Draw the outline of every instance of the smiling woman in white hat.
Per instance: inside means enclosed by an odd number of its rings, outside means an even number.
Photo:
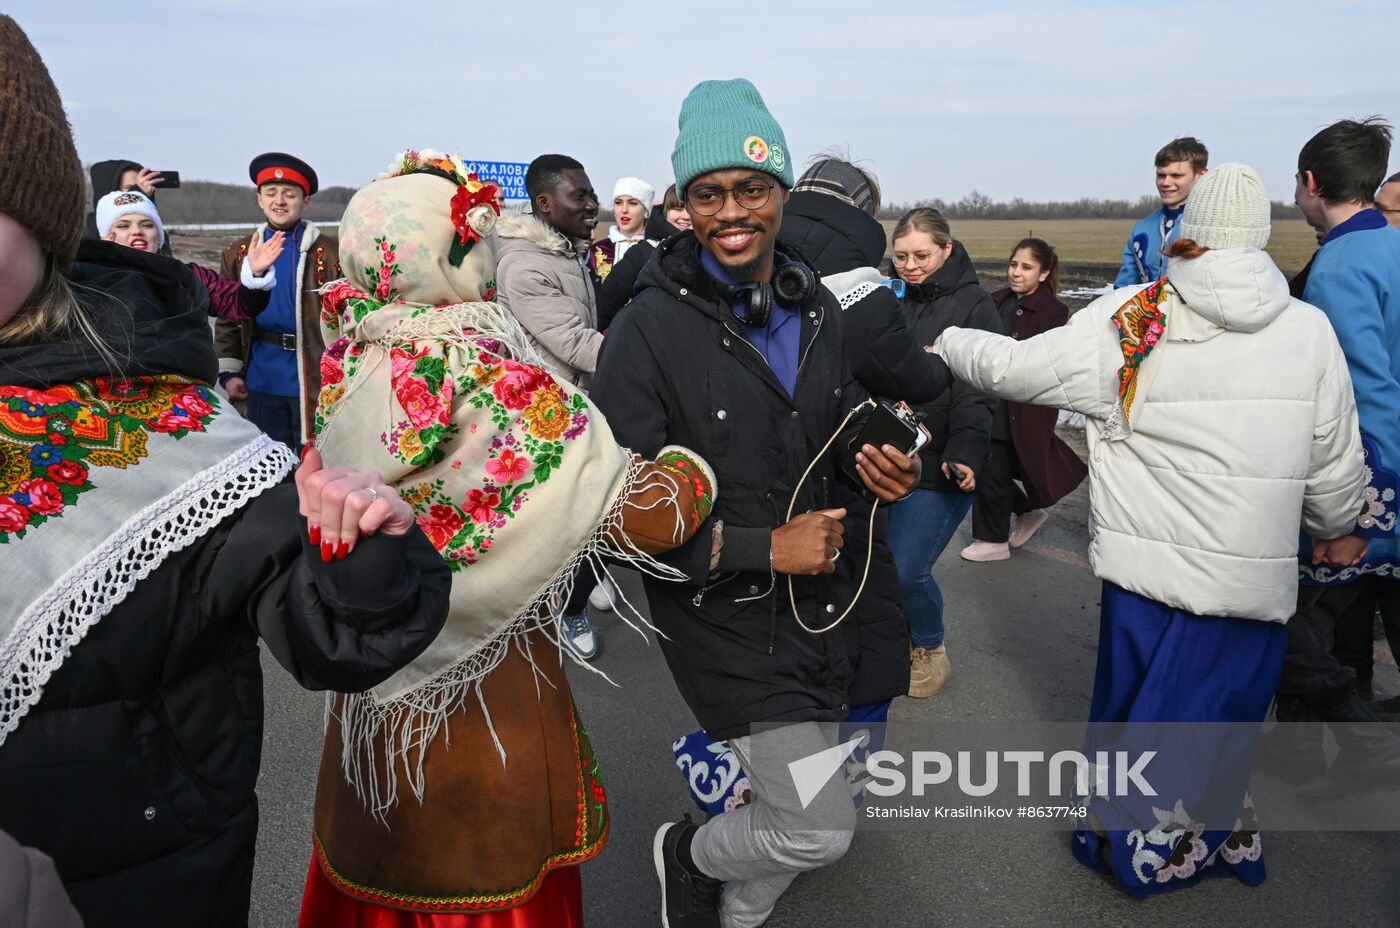
[[[612,207],[616,221],[609,229],[607,237],[593,244],[589,249],[588,265],[600,282],[605,281],[616,263],[621,260],[632,245],[646,241],[646,230],[655,197],[655,188],[639,177],[623,177],[616,182],[613,194]]]

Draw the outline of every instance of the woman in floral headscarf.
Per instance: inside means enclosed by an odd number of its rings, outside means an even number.
[[[328,347],[323,359],[317,445],[328,460],[376,470],[414,507],[420,525],[453,570],[451,609],[444,631],[408,668],[368,694],[337,697],[332,704],[317,791],[315,849],[300,925],[573,926],[583,923],[577,864],[596,855],[606,840],[609,816],[596,762],[570,695],[549,603],[566,595],[577,569],[607,556],[665,576],[653,556],[685,542],[712,506],[715,483],[707,465],[685,449],[665,449],[652,464],[616,444],[606,422],[581,393],[543,369],[514,318],[494,302],[496,252],[494,187],[480,183],[454,158],[425,150],[400,154],[389,173],[355,194],[341,224],[341,261],[348,274],[324,295],[323,326]]]

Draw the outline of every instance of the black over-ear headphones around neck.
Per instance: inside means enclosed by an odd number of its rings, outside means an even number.
[[[767,325],[775,302],[787,307],[801,306],[811,298],[817,285],[816,275],[801,261],[790,261],[775,268],[772,283],[747,283],[723,287],[725,298],[731,302],[740,301],[742,309],[740,316],[745,325],[751,327],[762,327]]]

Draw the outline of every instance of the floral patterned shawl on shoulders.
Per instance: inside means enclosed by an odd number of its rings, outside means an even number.
[[[423,654],[372,693],[342,698],[343,768],[372,808],[383,810],[394,803],[400,767],[422,800],[422,755],[450,712],[461,706],[512,646],[522,647],[525,633],[539,628],[558,641],[550,606],[566,598],[576,569],[605,555],[665,576],[668,570],[630,545],[616,529],[627,494],[635,489],[642,463],[617,443],[607,423],[582,393],[544,368],[514,317],[494,301],[495,241],[488,201],[454,224],[477,233],[471,249],[450,255],[446,244],[459,242],[451,215],[461,198],[437,175],[411,174],[369,184],[352,199],[341,227],[341,260],[349,279],[335,282],[323,294],[322,326],[328,347],[321,364],[322,388],[316,417],[317,445],[328,464],[376,470],[412,505],[421,527],[454,571],[449,617],[442,633]],[[371,760],[387,741],[392,759],[387,773]]]

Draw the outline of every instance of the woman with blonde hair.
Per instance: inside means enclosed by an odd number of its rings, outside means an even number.
[[[625,177],[616,181],[612,203],[615,222],[609,229],[606,237],[589,246],[588,263],[598,283],[605,282],[613,269],[633,247],[643,244],[653,246],[657,243],[648,236],[648,225],[653,211],[654,189],[646,180],[635,177]]]
[[[988,449],[994,400],[964,383],[955,381],[932,400],[916,406],[931,436],[920,452],[924,460],[923,475],[916,491],[889,511],[890,540],[902,586],[905,613],[911,629],[911,677],[908,695],[923,698],[938,694],[949,679],[952,670],[945,643],[944,599],[931,570],[969,510]],[[918,344],[927,350],[946,329],[954,326],[1001,332],[995,304],[982,286],[965,248],[953,238],[949,223],[936,209],[916,208],[900,219],[892,234],[894,278],[903,282],[902,309]]]

